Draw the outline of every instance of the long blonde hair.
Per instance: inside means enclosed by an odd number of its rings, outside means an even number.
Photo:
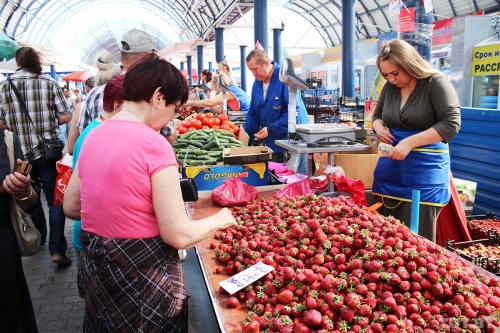
[[[412,45],[402,40],[394,39],[382,47],[379,53],[376,61],[376,65],[380,73],[380,61],[390,61],[401,70],[418,79],[425,79],[439,72],[431,64],[422,57]]]
[[[219,76],[221,76],[222,77],[222,81],[225,86],[229,86],[231,84],[231,80],[229,76],[226,73],[222,72],[218,74],[215,74],[212,79],[212,86],[214,89],[218,89],[219,87]]]

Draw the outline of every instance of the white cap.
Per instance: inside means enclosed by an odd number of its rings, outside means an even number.
[[[150,36],[145,32],[134,28],[123,35],[120,48],[121,52],[130,53],[138,53],[149,52],[153,50],[156,50],[154,46],[153,42]]]

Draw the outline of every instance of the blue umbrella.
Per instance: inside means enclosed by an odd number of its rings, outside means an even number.
[[[17,50],[21,47],[14,41],[2,32],[0,32],[0,61],[7,60],[5,61],[15,58],[15,54]]]

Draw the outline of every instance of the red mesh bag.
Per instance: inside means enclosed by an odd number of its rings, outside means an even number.
[[[335,186],[337,191],[352,193],[352,197],[348,199],[360,207],[364,206],[368,206],[366,199],[365,188],[363,182],[360,180],[347,178],[343,176],[339,177],[334,177]]]
[[[224,180],[223,185],[219,186],[212,190],[211,198],[212,202],[220,206],[224,207],[228,207],[242,205],[257,198],[259,193],[256,188],[243,182],[242,182],[240,178],[232,178],[234,179]]]

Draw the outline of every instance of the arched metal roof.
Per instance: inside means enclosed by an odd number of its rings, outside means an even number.
[[[105,48],[114,54],[115,60],[119,58],[119,39],[123,33],[131,28],[131,23],[152,35],[156,48],[160,49],[182,40],[197,39],[203,42],[214,41],[213,29],[218,26],[227,26],[234,23],[253,7],[253,1],[247,0],[33,0],[0,0],[0,26],[7,35],[14,38],[50,47],[52,38],[65,21],[73,19],[79,12],[86,11],[91,12],[99,10],[99,6],[112,3],[118,11],[124,4],[147,10],[150,14],[161,18],[166,27],[159,27],[151,24],[148,16],[131,17],[130,20],[109,20],[96,26],[84,27],[85,33],[73,42],[69,55],[91,65],[96,55]],[[268,3],[278,4],[302,15],[321,35],[327,47],[341,44],[342,34],[342,0],[268,0]],[[372,38],[384,33],[397,29],[397,16],[389,16],[388,11],[389,0],[357,0],[355,6],[357,23],[356,34],[358,39]],[[500,0],[434,0],[434,19],[438,20],[444,17],[455,17],[479,10],[484,10],[488,13],[499,11]],[[174,40],[163,32],[167,29],[175,29],[179,40]],[[195,4],[200,6],[194,11],[191,10]]]

